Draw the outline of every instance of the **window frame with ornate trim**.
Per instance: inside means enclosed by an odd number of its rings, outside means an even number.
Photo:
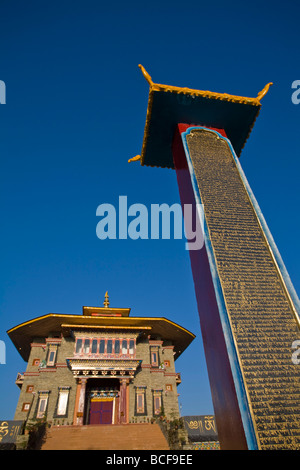
[[[27,414],[30,410],[31,404],[30,402],[24,402],[22,405],[21,411],[23,412],[27,412]]]
[[[159,368],[160,364],[159,350],[159,346],[150,346],[150,361],[151,367]],[[156,357],[156,359],[153,358]]]
[[[82,335],[76,337],[74,352],[74,357],[106,358],[130,358],[134,359],[136,356],[136,338],[128,337],[127,338],[121,337],[102,337],[86,336]],[[96,345],[96,352],[95,349],[95,343]]]
[[[66,418],[68,415],[69,401],[70,397],[70,393],[71,387],[69,386],[60,386],[62,387],[58,387],[58,394],[56,406],[55,411],[53,417],[56,418]],[[64,400],[65,402],[62,401]]]
[[[50,344],[48,347],[46,365],[48,367],[55,367],[56,360],[58,349],[58,345],[56,344]]]
[[[146,386],[135,386],[135,416],[146,416],[147,414],[146,392]],[[141,399],[141,405],[138,404]]]
[[[153,389],[152,391],[153,395],[153,416],[156,417],[162,414],[163,412],[163,391],[162,389],[158,389],[158,390]],[[160,403],[159,407],[156,406],[156,402],[158,399]]]
[[[47,411],[49,398],[50,391],[48,390],[46,391],[39,391],[38,394],[38,398],[36,410],[36,418],[38,419],[42,419],[47,415]],[[44,404],[43,408],[42,409],[42,404]]]

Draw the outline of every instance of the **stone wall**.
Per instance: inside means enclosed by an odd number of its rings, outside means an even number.
[[[47,338],[35,338],[32,343],[31,351],[15,414],[14,420],[35,419],[37,411],[39,393],[48,391],[47,420],[55,424],[73,424],[77,384],[77,380],[67,365],[66,358],[74,355],[75,340],[71,337]],[[179,416],[176,376],[174,363],[173,346],[169,345],[164,346],[162,341],[156,341],[154,346],[158,348],[159,360],[159,367],[151,367],[149,340],[145,337],[136,343],[136,358],[142,361],[133,380],[128,385],[129,397],[129,405],[128,418],[130,422],[146,422],[153,418],[153,390],[161,390],[164,414],[170,418]],[[69,398],[66,416],[60,417],[56,415],[60,387],[69,387]],[[136,393],[137,387],[143,387],[145,391],[145,414],[136,414]],[[49,346],[57,348],[55,363],[52,367],[46,366]],[[28,404],[29,410],[24,408],[24,404]],[[33,389],[27,390],[30,385]]]
[[[46,361],[48,346],[45,339],[41,338],[37,338],[33,341],[26,371],[24,374],[24,379],[14,419],[25,419],[27,416],[27,412],[22,410],[24,403],[30,403],[29,419],[34,419],[37,411],[38,395],[38,391],[50,391],[49,395],[47,409],[47,416],[53,420],[55,415],[55,411],[57,406],[59,387],[70,387],[67,415],[63,418],[65,423],[72,424],[74,410],[76,390],[76,380],[73,376],[72,372],[68,369],[65,358],[73,354],[74,344],[70,338],[63,338],[57,344],[57,350],[56,363],[54,367],[46,367],[40,368],[38,364]],[[33,393],[27,390],[29,386],[33,386]],[[33,362],[37,360],[37,365]]]
[[[139,422],[145,419],[153,417],[153,390],[162,390],[163,413],[169,418],[177,418],[179,415],[178,396],[173,350],[172,345],[166,346],[162,344],[157,345],[161,367],[152,367],[150,357],[149,342],[145,340],[137,345],[137,358],[142,359],[142,364],[135,377],[135,380],[129,386],[129,421],[134,419]],[[136,415],[135,408],[135,395],[136,397],[135,387],[145,387],[146,407],[147,411],[145,415]],[[169,361],[169,366],[164,365],[166,361]],[[167,386],[169,386],[171,390],[167,390]]]

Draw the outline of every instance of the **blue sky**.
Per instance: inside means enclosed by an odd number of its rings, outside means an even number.
[[[6,83],[6,105],[0,105],[0,181],[1,203],[0,339],[6,343],[6,364],[0,365],[0,419],[13,419],[19,391],[14,382],[17,374],[27,367],[5,333],[8,329],[31,318],[49,313],[81,314],[82,305],[101,306],[107,289],[112,307],[131,307],[132,316],[164,316],[182,325],[198,336],[177,362],[177,370],[182,373],[183,382],[179,389],[183,415],[213,413],[189,259],[183,240],[99,240],[96,236],[96,208],[103,203],[117,204],[119,196],[127,195],[129,204],[179,203],[179,196],[175,171],[149,168],[126,162],[141,151],[149,88],[137,65],[144,64],[154,82],[253,97],[270,81],[275,83],[262,102],[262,109],[241,157],[241,163],[279,249],[297,291],[300,286],[299,261],[299,140],[300,106],[292,103],[292,81],[300,79],[299,60],[299,5],[292,1],[238,2],[190,2],[166,1],[105,3],[92,0],[55,0],[51,2],[10,0],[0,2],[0,79]]]

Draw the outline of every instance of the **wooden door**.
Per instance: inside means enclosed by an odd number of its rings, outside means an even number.
[[[91,402],[90,411],[90,417],[89,424],[112,424],[113,404],[113,399],[109,400],[103,400],[99,399],[93,400],[92,398]]]

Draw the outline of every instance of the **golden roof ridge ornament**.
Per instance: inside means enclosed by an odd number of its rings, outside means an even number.
[[[262,92],[259,92],[257,96],[257,100],[260,102],[261,99],[266,95],[269,90],[270,86],[274,85],[273,84],[273,82],[269,82],[269,83],[265,85],[265,87],[260,91]]]
[[[109,308],[109,304],[110,304],[109,300],[108,291],[106,291],[105,295],[105,299],[103,304],[105,308]]]
[[[145,78],[151,87],[154,84],[151,77],[144,67],[140,64],[139,63],[139,68],[140,68]]]
[[[128,163],[135,162],[135,161],[139,161],[141,159],[141,155],[136,155],[136,156],[128,160]]]

